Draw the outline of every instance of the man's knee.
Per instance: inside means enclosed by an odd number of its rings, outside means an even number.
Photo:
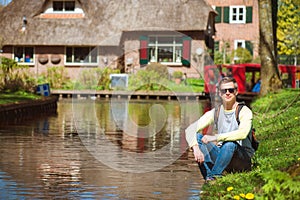
[[[225,150],[223,151],[234,153],[237,147],[237,144],[234,142],[224,142],[222,145],[221,150]]]

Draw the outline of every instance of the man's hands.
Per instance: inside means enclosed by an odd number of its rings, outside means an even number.
[[[201,141],[206,144],[209,142],[213,142],[217,140],[217,137],[214,135],[205,135],[203,136]]]
[[[204,155],[201,151],[198,145],[195,145],[191,148],[193,148],[194,158],[195,156],[195,161],[200,163],[204,162]],[[215,142],[217,139],[218,138],[214,135],[205,135],[203,136],[201,141],[205,144],[209,143],[210,142]]]
[[[195,161],[200,163],[204,162],[204,155],[201,151],[198,145],[196,145],[191,148],[193,148],[194,158],[195,156]]]

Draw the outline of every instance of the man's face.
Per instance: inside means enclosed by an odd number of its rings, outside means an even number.
[[[238,93],[235,87],[234,88],[234,84],[233,82],[229,82],[227,83],[223,83],[220,87],[220,89],[219,94],[223,101],[223,102],[227,103],[236,101],[236,96]]]

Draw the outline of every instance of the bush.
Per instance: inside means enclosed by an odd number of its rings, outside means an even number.
[[[99,68],[86,69],[82,70],[79,76],[79,80],[75,83],[75,88],[78,89],[88,89],[107,90],[111,88],[109,88],[110,84],[110,74],[116,73],[120,73],[120,70],[114,70],[108,67],[107,67],[103,69]]]
[[[252,56],[248,49],[242,48],[238,48],[232,52],[231,56],[231,60],[234,60],[235,57],[238,57],[238,60],[235,60],[235,63],[239,64],[240,63],[248,63],[252,61]]]
[[[177,78],[181,79],[183,75],[184,74],[180,71],[177,71],[173,72],[173,78]]]
[[[159,77],[160,76],[162,78],[168,78],[169,76],[168,70],[167,66],[163,65],[159,63],[152,63],[146,66],[146,68],[147,71],[153,71],[157,73]]]
[[[225,54],[219,51],[215,51],[214,56],[214,64],[218,65],[219,64],[223,64],[230,63],[230,56],[225,53]],[[224,57],[225,55],[225,59],[224,61]]]
[[[130,89],[135,91],[140,90],[147,90],[145,91],[154,90],[164,90],[166,87],[168,79],[164,78],[162,78],[160,74],[153,70],[148,71],[146,70],[139,70],[136,75],[132,75],[129,80],[129,87]]]
[[[102,70],[100,69],[98,74],[98,78],[97,89],[102,90],[106,90],[110,89],[110,74],[119,74],[120,72],[120,70],[118,69],[112,69],[108,67],[107,67]]]
[[[9,92],[13,92],[21,90],[21,91],[34,92],[34,87],[36,82],[29,70],[29,67],[25,65],[18,65],[14,60],[3,57],[1,58],[0,72],[1,70],[0,77],[0,90],[2,91]]]
[[[48,67],[47,70],[47,74],[45,77],[47,78],[41,78],[41,80],[39,81],[45,81],[49,83],[51,88],[64,88],[64,86],[69,84],[70,81],[68,76],[66,72],[65,71],[63,66],[57,66],[59,67],[54,66],[56,67]],[[39,82],[42,83],[44,83],[43,82]]]

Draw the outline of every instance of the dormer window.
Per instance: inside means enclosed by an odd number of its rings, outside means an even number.
[[[75,1],[53,1],[53,12],[74,12],[75,10]]]
[[[69,18],[67,19],[76,18],[83,18],[84,16],[84,12],[79,1],[73,0],[51,0],[53,1],[49,1],[49,2],[45,8],[44,12],[40,15],[41,18],[62,19]]]

